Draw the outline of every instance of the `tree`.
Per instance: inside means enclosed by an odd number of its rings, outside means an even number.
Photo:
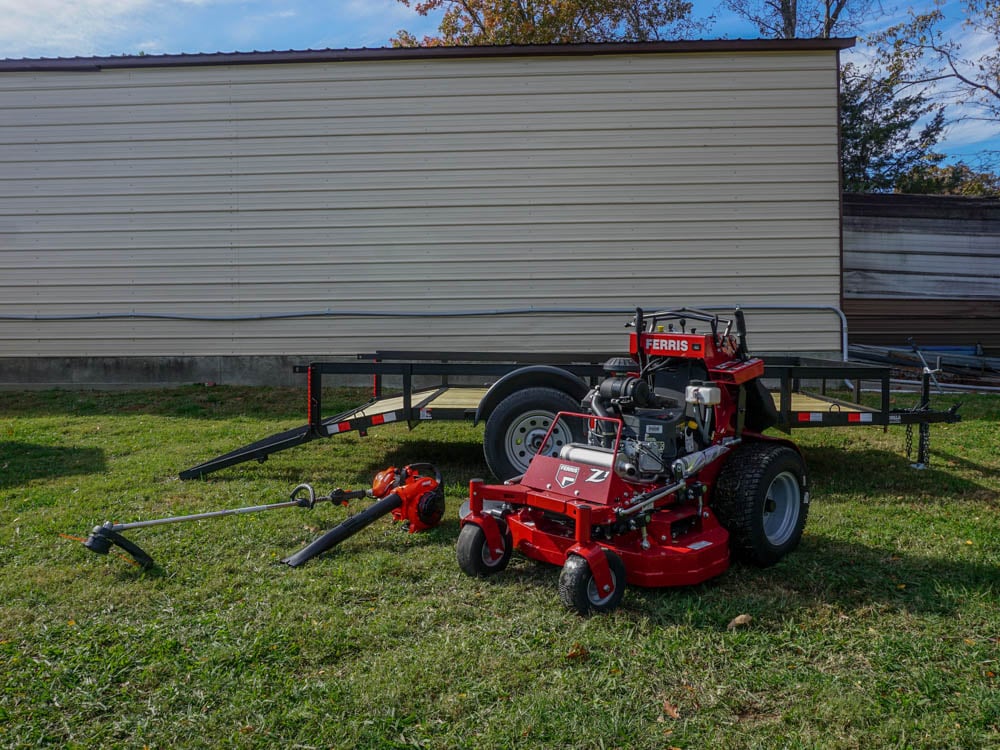
[[[897,179],[895,186],[897,192],[919,194],[953,195],[972,197],[1000,197],[1000,175],[989,172],[979,172],[963,162],[957,164],[942,166],[935,165],[917,166],[907,174]]]
[[[724,0],[723,7],[755,25],[762,37],[787,39],[796,38],[831,38],[839,34],[851,33],[866,19],[875,0]]]
[[[841,129],[843,189],[848,192],[884,192],[894,190],[904,176],[939,163],[945,156],[932,151],[944,128],[943,106],[931,103],[919,93],[900,94],[902,77],[905,71],[900,61],[883,73],[861,68],[853,63],[846,63],[841,70]]]
[[[954,101],[966,108],[966,118],[1000,121],[1000,4],[995,0],[962,0],[964,18],[959,31],[946,28],[947,20],[943,11],[944,0],[934,0],[934,9],[920,14],[910,11],[909,21],[893,26],[871,40],[881,48],[884,57],[905,59],[909,71],[903,83],[930,96]]]
[[[396,47],[470,45],[548,44],[618,41],[647,41],[687,36],[697,25],[690,20],[692,5],[688,0],[420,0],[397,0],[422,15],[443,11],[439,36],[428,36],[418,39],[411,33],[401,29],[391,42]]]

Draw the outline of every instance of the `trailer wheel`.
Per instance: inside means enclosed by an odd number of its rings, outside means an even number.
[[[466,523],[462,528],[458,539],[456,552],[459,565],[462,571],[473,577],[486,577],[501,572],[507,567],[512,551],[513,545],[511,532],[504,521],[498,519],[497,523],[500,529],[504,547],[502,552],[498,555],[488,547],[485,533],[481,527],[474,523]]]
[[[808,500],[805,465],[799,453],[785,445],[761,442],[744,445],[729,459],[719,474],[713,494],[713,508],[722,525],[729,531],[731,549],[735,556],[762,567],[776,563],[799,545],[808,513]]]
[[[559,596],[564,605],[582,615],[586,615],[593,611],[603,613],[610,612],[618,607],[624,595],[626,580],[625,565],[617,554],[609,550],[605,550],[614,587],[610,593],[599,592],[587,560],[579,554],[570,554],[563,567],[559,579]]]
[[[524,473],[539,448],[557,413],[561,411],[581,412],[580,403],[565,392],[553,388],[535,387],[516,391],[501,401],[487,420],[484,437],[484,452],[487,464],[497,478],[505,480]],[[563,421],[557,427],[554,436],[554,447],[557,451],[564,444],[584,440],[586,436],[573,434],[571,427]]]

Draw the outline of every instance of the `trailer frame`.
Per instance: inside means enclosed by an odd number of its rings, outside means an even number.
[[[365,437],[371,427],[403,421],[411,429],[421,422],[439,420],[483,421],[490,415],[482,410],[486,387],[453,383],[451,378],[502,378],[518,370],[534,370],[540,379],[553,368],[594,384],[605,374],[603,362],[617,354],[572,353],[536,354],[493,352],[379,350],[356,354],[356,361],[318,362],[295,366],[292,371],[307,376],[307,423],[225,453],[179,473],[180,479],[192,479],[248,461],[264,462],[271,454],[318,439],[353,432]],[[890,367],[798,356],[765,356],[764,382],[778,382],[773,394],[778,417],[776,428],[788,434],[795,429],[837,426],[867,426],[920,425],[918,456],[929,456],[929,424],[959,422],[957,407],[942,411],[930,408],[929,372],[923,373],[922,396],[916,408],[891,409]],[[324,376],[351,377],[372,376],[372,398],[359,406],[324,418],[323,414]],[[855,396],[853,402],[827,396],[830,381],[847,383]],[[862,405],[863,383],[878,383],[879,408]],[[401,378],[400,394],[386,396],[386,377]],[[429,386],[414,387],[414,378],[434,378],[437,382]],[[819,382],[819,391],[809,390],[802,384]]]

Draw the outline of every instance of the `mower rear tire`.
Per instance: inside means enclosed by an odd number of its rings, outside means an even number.
[[[624,595],[626,583],[626,572],[624,564],[617,554],[609,550],[605,550],[613,583],[613,590],[609,593],[599,592],[588,561],[582,556],[577,554],[569,554],[559,577],[559,596],[564,605],[582,615],[586,615],[595,612],[605,613],[612,611],[618,607]]]
[[[489,468],[498,479],[505,480],[525,473],[531,460],[537,452],[557,413],[563,411],[580,413],[582,408],[579,402],[564,391],[546,387],[533,387],[513,392],[499,403],[487,420],[484,437],[484,454]],[[559,423],[555,439],[557,448],[566,443],[586,440],[585,436],[572,434],[569,424]]]
[[[456,553],[460,569],[471,577],[486,577],[503,571],[507,566],[512,553],[513,545],[511,532],[503,520],[497,520],[503,542],[503,552],[498,555],[488,546],[486,535],[482,528],[475,523],[469,522],[462,527],[457,544]]]
[[[805,526],[809,505],[805,464],[800,454],[785,444],[767,442],[744,443],[730,458],[720,472],[714,489],[712,506],[720,522],[730,533],[730,548],[735,557],[762,567],[773,565],[798,546]]]

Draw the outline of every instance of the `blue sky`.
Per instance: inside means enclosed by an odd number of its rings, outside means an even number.
[[[0,58],[89,56],[233,51],[379,47],[387,46],[390,38],[403,28],[419,36],[436,32],[436,19],[423,18],[394,0],[0,0]],[[952,125],[938,147],[952,158],[975,163],[980,152],[1000,149],[1000,123],[969,121]],[[756,29],[717,9],[719,0],[695,0],[695,16],[702,17],[714,13],[717,19],[705,38],[756,38]],[[901,20],[905,10],[888,11],[884,18]],[[847,55],[865,55],[861,45]],[[928,5],[930,0],[919,0],[905,5]],[[875,21],[878,28],[888,23]],[[957,0],[948,4],[957,9]]]

